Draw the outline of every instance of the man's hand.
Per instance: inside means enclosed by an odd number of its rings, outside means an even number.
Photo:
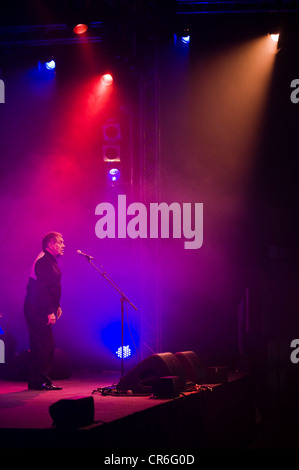
[[[62,314],[62,310],[61,307],[58,307],[56,314],[56,319],[59,319],[60,318]]]
[[[48,321],[47,325],[54,324],[55,324],[56,320],[56,317],[54,313],[53,313],[49,315],[48,316]]]

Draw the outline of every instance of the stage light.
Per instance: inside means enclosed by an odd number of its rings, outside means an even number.
[[[190,35],[186,36],[181,37],[181,42],[184,44],[189,44],[190,42]]]
[[[120,170],[116,168],[113,168],[108,171],[108,176],[110,180],[110,181],[114,182],[118,181],[121,175],[121,174]]]
[[[88,29],[88,28],[87,24],[83,23],[79,23],[77,24],[73,27],[73,31],[74,33],[79,35],[85,33]]]
[[[121,336],[122,326],[121,321],[117,319],[117,320],[110,322],[103,328],[101,328],[101,340],[103,341],[103,345],[108,349],[109,353],[114,360],[122,358],[122,346],[123,350],[124,359],[134,355],[139,343],[139,335],[134,326],[130,326],[130,330],[128,327],[128,323],[124,324],[123,337],[123,341],[121,341]]]
[[[190,43],[191,36],[190,35],[190,28],[188,27],[184,27],[178,32],[174,34],[174,41],[175,45],[180,46],[184,48],[188,46]]]
[[[275,28],[277,29],[272,30],[272,32],[268,33],[268,48],[270,53],[276,55],[279,49],[278,48],[280,36],[279,29]]]
[[[102,75],[101,79],[101,83],[105,86],[111,86],[113,82],[113,78],[111,74],[107,73],[107,74]]]
[[[274,33],[270,34],[270,36],[273,42],[274,42],[278,43],[279,39],[279,33]]]
[[[131,356],[132,352],[129,345],[121,347],[121,346],[117,349],[116,354],[118,358],[122,358],[125,359]]]
[[[49,60],[44,62],[40,61],[38,61],[38,71],[40,78],[46,79],[50,79],[54,77],[55,76],[56,64],[53,58]]]
[[[56,67],[56,64],[54,60],[53,59],[45,63],[45,65],[46,69],[50,71],[54,71]]]
[[[90,4],[90,0],[72,0],[66,3],[70,4],[67,10],[67,16],[68,24],[73,33],[77,35],[82,35],[87,31],[90,24],[91,18]]]

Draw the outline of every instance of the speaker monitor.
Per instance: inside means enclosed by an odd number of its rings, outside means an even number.
[[[180,388],[180,378],[177,376],[168,376],[170,377],[165,376],[167,377],[162,377],[156,380],[154,384],[153,385],[153,395],[157,398],[174,398],[178,396],[181,389]]]
[[[186,351],[182,352],[177,352],[175,355],[180,362],[184,370],[186,382],[191,382],[197,384],[203,383],[206,377],[206,370],[200,358],[195,352],[191,351]]]
[[[93,397],[84,397],[82,398],[62,399],[55,403],[49,406],[49,412],[53,420],[53,424],[59,428],[77,428],[81,427],[86,426],[94,422],[94,401]]]
[[[178,386],[181,390],[185,385],[185,374],[181,363],[174,354],[167,352],[165,353],[154,354],[146,358],[120,379],[119,383],[117,385],[117,390],[121,392],[126,392],[130,390],[135,394],[151,394],[153,390],[153,385],[162,377],[170,376],[177,377]]]

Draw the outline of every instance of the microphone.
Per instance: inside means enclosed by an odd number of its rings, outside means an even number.
[[[81,250],[77,250],[76,253],[80,255],[85,257],[86,258],[90,260],[91,259],[96,259],[92,256],[82,252]]]

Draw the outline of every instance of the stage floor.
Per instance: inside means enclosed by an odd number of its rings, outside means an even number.
[[[165,403],[165,399],[153,399],[148,396],[118,396],[104,395],[97,393],[92,394],[93,391],[99,388],[109,387],[118,382],[120,378],[120,374],[115,372],[93,373],[87,372],[83,372],[73,375],[70,379],[64,380],[54,380],[55,385],[63,386],[63,389],[58,391],[43,391],[27,390],[27,382],[4,381],[0,380],[0,428],[47,429],[52,428],[52,419],[49,413],[49,406],[61,399],[79,398],[84,397],[93,396],[95,405],[95,422],[107,423],[124,417],[131,414],[160,404]]]
[[[251,390],[251,378],[247,376],[236,376],[224,384],[213,385],[207,390],[189,392],[185,391],[176,398],[160,399],[149,396],[123,395],[103,395],[92,391],[117,384],[121,374],[112,372],[94,373],[83,371],[66,380],[56,380],[54,384],[61,385],[64,389],[57,391],[28,391],[26,382],[0,380],[0,448],[38,448],[75,448],[119,449],[170,449],[176,450],[215,448],[238,448],[244,444],[240,437],[251,433],[255,425],[254,399]],[[94,423],[78,429],[58,429],[54,426],[48,407],[62,399],[90,397],[94,397]]]

